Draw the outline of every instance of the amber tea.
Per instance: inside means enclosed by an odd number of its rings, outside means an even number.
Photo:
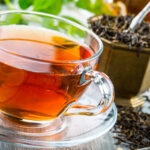
[[[57,66],[57,64],[61,64],[62,61],[73,61],[78,60],[85,59],[93,55],[94,52],[89,48],[78,43],[66,37],[62,34],[46,29],[36,27],[32,27],[20,25],[12,25],[8,26],[0,26],[0,51],[4,52],[0,54],[0,110],[6,114],[18,118],[29,120],[39,121],[46,120],[55,119],[67,106],[78,98],[88,84],[80,85],[80,80],[82,72],[82,66],[75,64],[66,65],[63,62],[62,65]],[[41,71],[41,67],[40,62],[50,63],[48,67]],[[40,66],[32,64],[32,61],[38,62]],[[55,65],[50,64],[52,61]],[[26,67],[26,63],[28,63],[28,67]]]

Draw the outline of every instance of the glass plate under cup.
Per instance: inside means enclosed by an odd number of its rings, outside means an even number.
[[[111,107],[105,112],[104,113],[97,116],[81,116],[83,115],[77,116],[65,116],[58,118],[54,124],[53,128],[49,128],[49,123],[39,124],[41,125],[37,124],[31,126],[27,124],[21,124],[15,120],[11,120],[6,116],[2,114],[0,116],[0,138],[1,142],[8,142],[12,143],[16,145],[20,145],[25,147],[36,148],[58,148],[69,147],[82,144],[90,141],[101,136],[110,130],[114,125],[116,121],[117,117],[117,110],[115,104],[113,103]],[[93,101],[93,99],[100,99],[100,95],[99,91],[92,84],[85,93],[80,99],[79,101],[84,102],[91,104]],[[53,135],[53,130],[58,132],[54,134]]]

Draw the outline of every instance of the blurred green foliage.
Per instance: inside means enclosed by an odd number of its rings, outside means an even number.
[[[107,14],[111,14],[113,13],[111,9],[105,4],[103,0],[95,0],[93,3],[93,0],[18,0],[18,4],[20,8],[24,10],[31,6],[34,11],[37,11],[44,12],[52,14],[57,15],[61,12],[63,5],[65,5],[69,3],[74,3],[74,4],[77,8],[81,8],[86,10],[95,14],[100,14],[104,13]],[[8,7],[8,8],[12,9],[12,7],[11,0],[0,0],[0,1],[5,2],[5,3]]]
[[[112,10],[105,4],[103,0],[95,0],[93,3],[93,0],[0,0],[0,2],[2,2],[8,7],[5,9],[11,9],[9,10],[18,9],[18,6],[19,6],[19,9],[26,10],[31,10],[36,11],[43,12],[55,15],[60,15],[60,11],[61,12],[64,5],[67,5],[72,3],[76,8],[80,8],[88,11],[96,15],[99,14],[112,14]],[[13,24],[21,21],[20,18],[20,16],[16,15],[10,15],[8,19],[8,23],[12,23]],[[55,27],[53,22],[49,22],[46,18],[44,21],[43,19],[43,26],[48,27]],[[79,24],[82,24],[72,16],[68,15],[69,16],[61,16],[75,22]],[[76,30],[71,28],[72,27],[68,27],[68,32],[72,32],[70,33],[74,34],[74,32],[78,32]],[[16,4],[17,1],[17,5],[18,5],[17,7]],[[63,26],[63,24],[60,25]]]
[[[5,20],[1,21],[3,20],[0,21],[0,25],[6,25],[19,23],[21,20],[21,15],[19,14],[7,14]]]
[[[18,0],[18,2],[19,6],[23,9],[27,9],[29,6],[33,4],[33,0]]]
[[[56,15],[59,14],[62,8],[62,0],[56,0],[58,1],[54,0],[34,0],[33,6],[33,10],[36,11],[38,11],[52,14]]]

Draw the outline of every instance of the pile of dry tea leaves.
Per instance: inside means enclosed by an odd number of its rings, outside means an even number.
[[[134,30],[129,30],[126,32],[125,32],[128,28],[133,18],[133,16],[115,16],[103,15],[101,16],[96,16],[92,17],[88,20],[90,27],[97,35],[106,39],[114,43],[121,43],[127,45],[131,48],[131,47],[144,48],[150,48],[150,24],[145,22],[143,22]]]
[[[117,139],[117,143],[115,144],[119,145],[121,144],[126,146],[130,148],[132,150],[134,150],[138,148],[142,148],[150,146],[150,115],[145,113],[141,112],[140,108],[135,108],[119,106],[118,109],[118,119],[113,130],[114,134],[115,132],[117,136],[114,136],[115,139]]]

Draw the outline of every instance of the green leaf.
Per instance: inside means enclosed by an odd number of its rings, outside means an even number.
[[[21,9],[26,9],[33,4],[34,0],[18,0],[18,3]]]
[[[34,7],[33,10],[36,11],[44,12],[49,13],[56,15],[60,13],[62,6],[62,0],[57,0],[57,3],[56,0],[35,0],[33,6]]]
[[[83,9],[90,10],[91,8],[91,0],[77,0],[76,2],[76,6]]]
[[[62,17],[72,21],[77,23],[81,25],[83,25],[83,24],[74,18],[70,16],[60,16]]]
[[[74,0],[62,0],[62,3],[65,4],[72,2],[74,2]]]
[[[106,3],[102,0],[96,0],[91,9],[91,13],[92,11],[95,15],[104,14],[110,14],[111,16],[112,12],[110,9],[109,9],[107,4],[104,4]]]
[[[85,31],[83,31],[74,26],[71,25],[66,23],[67,22],[52,19],[45,17],[44,17],[42,21],[42,26],[46,28],[54,30],[59,31],[62,33],[68,34],[73,36],[74,37],[80,37],[78,38],[83,37],[85,36]],[[71,18],[70,16],[69,18]],[[75,20],[74,18],[73,20]]]
[[[79,30],[79,29],[72,26],[68,28],[68,34],[71,35],[76,38],[83,38],[85,35],[86,34],[85,31]]]
[[[67,30],[68,28],[68,33],[73,36],[84,37],[85,33],[84,31],[80,30],[77,28],[71,25],[68,25]],[[70,16],[61,16],[63,17],[74,22],[79,24],[83,26],[83,24],[74,18]]]
[[[7,16],[3,19],[5,20],[0,21],[0,25],[5,25],[18,24],[21,20],[21,14],[7,14]]]
[[[8,14],[6,18],[6,21],[7,23],[16,24],[21,20],[21,15],[19,14]]]
[[[4,0],[4,2],[9,9],[12,10],[14,9],[14,7],[11,2],[10,0]]]
[[[51,20],[50,18],[44,17],[42,21],[42,26],[46,28],[59,31],[59,29],[55,24],[55,20]]]
[[[94,12],[96,14],[100,14],[101,12],[101,10],[104,6],[105,8],[104,3],[102,0],[96,0],[94,4],[93,5],[92,10],[91,8],[92,12]]]
[[[77,7],[84,9],[93,13],[96,15],[99,14],[111,14],[109,15],[113,14],[111,10],[109,8],[107,4],[105,4],[104,0],[97,0],[93,3],[92,4],[92,0],[77,0],[75,4],[76,4]]]
[[[48,8],[52,6],[53,4],[53,0],[35,0],[34,3],[34,10],[36,11],[40,11]]]

